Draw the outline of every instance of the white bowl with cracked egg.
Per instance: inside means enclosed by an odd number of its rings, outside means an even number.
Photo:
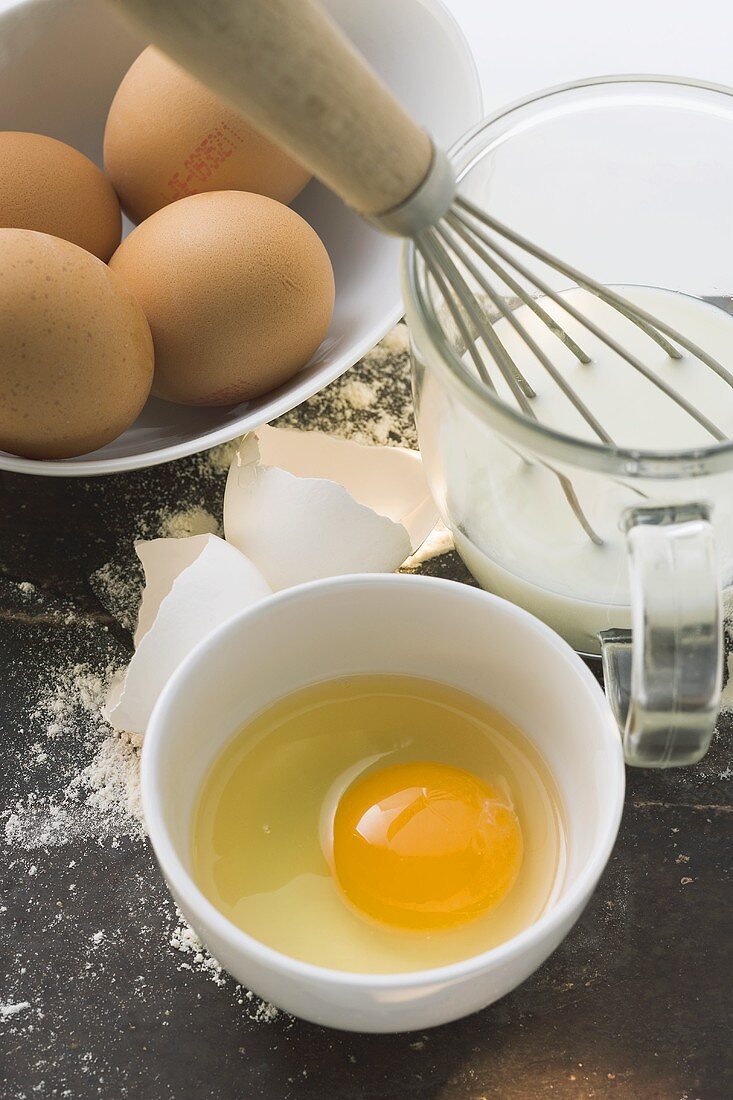
[[[97,475],[158,464],[214,446],[256,428],[297,406],[350,368],[387,333],[403,313],[399,277],[399,240],[382,236],[346,208],[334,195],[314,180],[292,204],[316,229],[329,251],[336,279],[336,300],[332,324],[324,342],[306,366],[285,385],[255,401],[223,408],[188,408],[151,397],[138,420],[117,439],[89,455],[58,461],[26,459],[0,451],[0,469],[41,475]],[[110,102],[124,73],[145,44],[128,31],[100,0],[0,0],[0,129],[41,132],[65,141],[100,163],[104,126]],[[442,146],[448,146],[481,117],[481,91],[471,52],[463,36],[439,0],[321,0],[401,100]]]
[[[355,1031],[390,1032],[425,1029],[457,1019],[494,1002],[525,980],[562,941],[588,902],[613,847],[621,818],[625,776],[621,741],[610,708],[596,680],[568,644],[531,614],[483,590],[441,579],[393,574],[359,574],[320,580],[290,588],[262,600],[208,635],[179,666],[159,697],[147,727],[142,754],[142,800],[147,831],[165,879],[181,911],[217,960],[244,986],[284,1010],[318,1024]],[[311,683],[344,676],[391,673],[422,677],[451,685],[488,702],[521,728],[542,754],[556,781],[563,805],[566,857],[557,888],[539,919],[502,944],[450,965],[400,973],[360,973],[325,968],[281,953],[236,926],[205,897],[192,875],[192,822],[201,785],[214,761],[236,731],[274,701]],[[294,921],[313,919],[305,910],[293,914]]]

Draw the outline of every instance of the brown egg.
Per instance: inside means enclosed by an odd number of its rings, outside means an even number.
[[[323,339],[329,327],[334,301],[334,281],[329,257],[317,234],[297,213],[275,200],[245,192],[231,191],[196,195],[167,206],[142,223],[127,237],[110,261],[112,270],[123,278],[143,308],[153,335],[156,363],[153,393],[168,400],[189,405],[224,405],[255,398],[283,383],[304,366]]]
[[[125,211],[133,221],[138,222],[179,198],[204,192],[235,189],[263,194],[288,204],[311,178],[306,170],[257,131],[236,112],[157,49],[149,46],[134,62],[117,91],[108,116],[104,140],[104,163]]]
[[[100,169],[81,153],[64,143],[40,134],[6,131],[0,133],[0,227],[27,229],[49,234],[74,243],[106,261],[121,242],[121,218],[119,203],[111,183]]]
[[[135,420],[148,397],[153,373],[153,347],[149,327],[139,306],[121,280],[102,262],[78,246],[49,235],[18,229],[0,229],[0,449],[31,458],[63,458],[88,453],[113,440]]]

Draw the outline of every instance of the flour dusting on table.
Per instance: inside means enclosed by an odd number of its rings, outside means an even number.
[[[140,797],[140,739],[115,733],[100,715],[111,677],[127,663],[143,585],[142,572],[133,548],[135,540],[221,532],[221,509],[228,468],[240,441],[235,441],[176,463],[176,479],[162,479],[155,469],[74,486],[75,492],[93,494],[94,506],[108,519],[113,551],[89,572],[90,601],[82,608],[21,577],[14,584],[18,621],[59,626],[42,668],[27,677],[19,666],[14,682],[29,693],[22,704],[24,752],[19,756],[16,790],[21,792],[0,814],[12,877],[25,888],[26,915],[50,937],[63,937],[63,956],[77,954],[85,996],[105,974],[105,961],[128,946],[135,930],[144,941],[156,936],[153,950],[187,981],[213,983],[252,1023],[290,1026],[290,1018],[235,983],[203,946],[172,901],[160,877],[153,874],[146,848]],[[417,447],[412,411],[407,329],[400,324],[349,373],[278,423],[294,427],[306,426],[364,443]],[[127,875],[140,875],[139,884],[126,882],[124,896],[138,899],[119,914],[120,925],[97,917],[83,941],[60,896],[50,896],[44,888],[44,868],[54,866],[54,884],[61,873],[69,897],[80,896],[86,887],[85,851],[100,848],[129,854]],[[30,986],[31,960],[19,947],[10,962],[11,980],[1,995],[0,1025],[18,1036],[40,1027],[44,1016],[43,988]],[[439,532],[408,565],[410,569],[451,548],[446,532]],[[147,979],[143,968],[134,985],[144,999]],[[111,880],[105,888],[113,894],[118,885]],[[96,598],[100,611],[90,610]]]
[[[139,771],[139,745],[127,736],[121,737],[109,728],[100,714],[114,666],[95,669],[88,665],[71,663],[66,667],[50,669],[48,679],[29,717],[29,722],[38,739],[24,764],[29,773],[43,765],[46,775],[39,775],[38,790],[32,789],[24,800],[19,800],[6,811],[4,825],[6,840],[17,847],[31,849],[66,844],[72,839],[141,834]],[[50,792],[44,789],[48,771],[53,772],[54,783]],[[59,741],[64,743],[65,755],[57,750]]]
[[[24,766],[30,771],[48,764],[59,741],[74,749],[68,762],[58,757],[59,768],[52,767],[58,781],[49,794],[43,790],[43,783],[5,811],[3,823],[6,843],[12,851],[29,853],[72,845],[76,848],[79,842],[119,845],[122,838],[144,840],[140,787],[140,738],[112,731],[100,714],[113,668],[111,664],[97,670],[86,664],[70,664],[65,668],[51,670],[47,685],[29,718],[38,739]],[[237,1003],[245,1008],[247,1018],[259,1023],[271,1023],[281,1014],[275,1007],[259,1000],[227,977],[167,896],[163,904],[172,910],[173,927],[166,943],[160,943],[160,951],[171,950],[178,958],[178,968],[203,975],[222,987],[229,986]],[[117,937],[115,930],[101,929],[92,936],[92,949],[101,950],[107,941],[113,946]],[[18,1000],[3,1006],[0,1019],[8,1019],[31,1007],[30,1002]],[[38,877],[37,863],[25,863],[27,875]],[[14,982],[22,995],[22,966]]]

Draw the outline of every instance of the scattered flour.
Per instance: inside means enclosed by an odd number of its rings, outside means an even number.
[[[82,840],[118,846],[122,837],[142,839],[144,835],[140,788],[140,761],[141,737],[113,732],[100,713],[115,666],[111,664],[98,670],[80,662],[50,673],[49,684],[29,716],[38,736],[54,746],[53,770],[62,777],[54,793],[44,794],[41,782],[4,812],[5,843],[16,851],[32,853]],[[184,956],[179,968],[202,974],[219,986],[233,988],[236,1003],[244,1008],[249,1020],[269,1024],[282,1015],[278,1009],[231,982],[176,908],[174,928],[162,950],[170,948]],[[118,939],[115,930],[100,929],[91,936],[91,949],[100,952]],[[33,744],[27,766],[37,768],[46,764],[49,755],[40,739]],[[0,1021],[15,1016],[31,1006],[27,1000],[0,1005]],[[61,744],[73,746],[72,759],[65,764],[58,749]],[[27,875],[38,875],[36,861],[27,867]],[[79,767],[79,756],[88,761]]]
[[[357,379],[352,379],[344,383],[341,390],[342,399],[356,409],[367,409],[376,403],[376,396],[373,389],[365,383]]]
[[[90,576],[90,584],[100,601],[125,630],[133,632],[136,624],[137,612],[142,594],[143,584],[142,568],[130,549],[129,559],[126,563],[111,561],[107,563]]]
[[[128,832],[138,832],[137,825],[142,825],[142,813],[140,787],[140,756],[141,739],[138,735],[118,734],[112,731],[101,742],[92,760],[68,785],[65,792],[69,799],[78,798],[89,809],[98,813],[100,817]]]
[[[170,947],[188,957],[186,961],[180,963],[180,969],[192,969],[196,967],[204,973],[217,985],[225,985],[225,980],[222,967],[205,948],[191,927],[180,912],[176,910],[178,920],[169,940]]]
[[[163,513],[161,517],[159,537],[170,538],[181,538],[204,534],[222,534],[221,524],[213,515],[201,507],[193,507],[183,511]]]
[[[51,673],[51,684],[31,714],[30,720],[47,742],[64,742],[75,749],[73,759],[66,764],[56,748],[45,751],[38,742],[29,756],[28,766],[46,764],[51,753],[53,769],[62,779],[62,786],[50,795],[32,789],[25,798],[15,802],[5,814],[4,830],[7,843],[26,850],[60,846],[74,839],[115,835],[141,835],[139,760],[139,740],[114,732],[101,717],[101,709],[114,666],[97,671],[84,664],[74,664],[65,669]],[[79,755],[88,762],[78,767]]]
[[[186,958],[178,964],[180,969],[197,970],[202,973],[218,986],[224,986],[227,980],[222,967],[205,948],[194,931],[180,912],[176,909],[177,921],[169,940],[169,946]],[[253,993],[238,985],[235,987],[237,1003],[245,1007],[249,1019],[259,1023],[271,1023],[285,1015],[273,1004],[261,1000]]]
[[[259,1000],[250,990],[244,991],[244,1001],[252,1003],[253,1007],[253,1011],[249,1014],[249,1018],[261,1023],[271,1023],[282,1015],[281,1011],[273,1004]]]
[[[291,427],[315,427],[330,434],[358,442],[417,448],[417,438],[412,409],[411,371],[409,359],[409,337],[405,323],[400,323],[350,371],[301,406],[278,420],[279,425]]]
[[[242,437],[240,436],[228,442],[219,445],[207,451],[202,452],[194,458],[198,472],[205,475],[218,475],[227,473],[231,465],[232,460],[239,449]]]
[[[384,358],[389,355],[403,355],[409,353],[409,331],[407,327],[404,323],[400,323],[393,328],[383,339],[379,345],[370,353],[371,357],[376,356],[380,358]]]

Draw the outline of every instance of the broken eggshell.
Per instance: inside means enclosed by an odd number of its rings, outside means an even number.
[[[224,502],[226,541],[211,534],[138,542],[135,549],[144,567],[146,582],[134,639],[136,651],[126,671],[114,678],[103,713],[113,727],[131,733],[144,733],[157,698],[179,664],[210,631],[276,590],[319,578],[355,572],[388,572],[397,569],[424,541],[435,525],[437,514],[424,478],[420,455],[404,449],[363,446],[316,433],[266,428],[242,441],[229,473]]]
[[[275,591],[315,579],[357,572],[392,572],[424,542],[436,523],[438,514],[429,492],[419,454],[403,448],[366,446],[320,433],[266,427],[244,439],[230,469],[224,500],[224,525],[226,539],[254,562]]]
[[[178,539],[166,538],[136,543],[136,551],[145,571],[146,583],[134,639],[135,653],[127,669],[112,680],[103,715],[114,728],[131,733],[144,733],[155,702],[173,672],[199,641],[234,615],[271,593],[270,587],[252,562],[218,536],[207,534]]]

